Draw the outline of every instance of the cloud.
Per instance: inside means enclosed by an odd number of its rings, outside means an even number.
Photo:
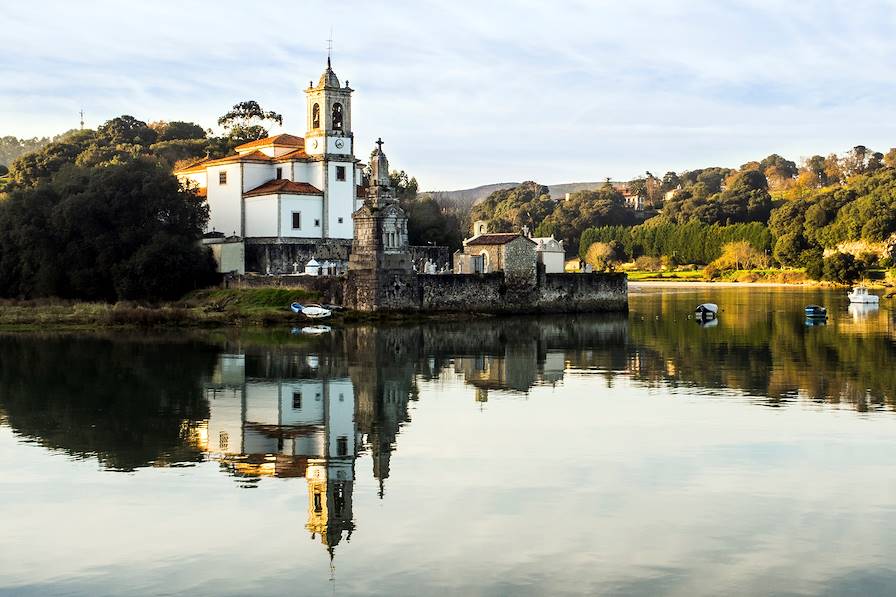
[[[301,134],[304,123],[304,86],[320,75],[331,26],[335,40],[334,69],[356,89],[354,122],[358,147],[364,148],[382,134],[394,165],[416,175],[424,188],[454,188],[502,180],[535,179],[546,183],[628,177],[642,172],[739,163],[778,151],[791,157],[842,150],[859,143],[882,149],[893,143],[894,16],[891,3],[731,1],[609,2],[391,2],[387,4],[306,2],[266,7],[226,0],[217,2],[93,3],[52,2],[18,3],[6,8],[4,55],[0,59],[0,134],[50,135],[75,126],[82,106],[91,126],[124,112],[145,119],[189,119],[209,127],[234,102],[251,97],[285,114],[285,129]]]

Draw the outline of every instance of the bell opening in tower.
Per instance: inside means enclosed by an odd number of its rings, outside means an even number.
[[[343,111],[341,103],[335,103],[333,107],[332,114],[332,126],[334,130],[342,131],[343,127]]]

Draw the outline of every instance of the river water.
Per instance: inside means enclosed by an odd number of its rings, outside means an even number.
[[[890,595],[896,593],[896,416],[896,327],[888,300],[875,309],[849,309],[843,292],[756,288],[633,288],[628,315],[496,319],[340,328],[319,336],[286,329],[157,335],[138,333],[0,335],[0,595],[29,595]],[[715,301],[722,307],[717,325],[701,326],[689,316],[698,302]],[[828,306],[828,325],[807,325],[801,311],[809,302]]]

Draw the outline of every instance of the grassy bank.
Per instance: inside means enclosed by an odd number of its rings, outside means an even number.
[[[807,278],[805,271],[797,269],[758,269],[715,272],[711,275],[703,269],[694,269],[681,271],[662,271],[656,272],[650,271],[628,270],[629,280],[635,282],[648,282],[652,281],[673,282],[713,282],[778,284],[814,285],[819,283]]]
[[[123,327],[147,327],[186,326],[205,327],[288,324],[303,321],[288,309],[291,302],[315,302],[319,297],[297,289],[259,288],[255,289],[212,289],[197,291],[179,301],[159,304],[123,303],[109,304],[49,299],[25,301],[0,300],[0,328],[12,329]]]

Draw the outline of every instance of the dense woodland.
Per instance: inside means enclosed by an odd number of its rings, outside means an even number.
[[[667,172],[661,179],[650,174],[628,183],[629,191],[641,195],[648,209],[643,213],[627,209],[620,189],[609,183],[595,190],[575,192],[568,200],[552,201],[545,186],[530,182],[496,192],[472,209],[470,220],[487,220],[493,230],[518,230],[525,225],[538,236],[553,234],[566,242],[569,257],[578,255],[600,267],[646,257],[661,261],[666,266],[681,264],[709,264],[714,268],[783,266],[806,268],[810,278],[849,282],[871,267],[893,267],[896,241],[896,148],[885,154],[858,145],[843,155],[813,156],[798,164],[775,154],[735,169],[712,167],[679,173]]]

